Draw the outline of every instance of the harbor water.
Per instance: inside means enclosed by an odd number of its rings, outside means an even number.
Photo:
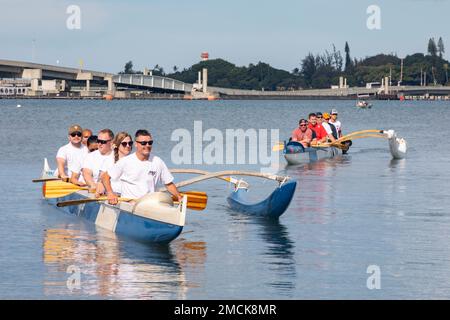
[[[372,109],[358,110],[353,101],[182,101],[0,100],[0,192],[2,203],[0,218],[0,299],[39,299],[406,299],[450,299],[450,151],[445,141],[450,115],[449,101],[374,101]],[[277,222],[230,211],[225,200],[232,187],[222,180],[208,180],[190,188],[208,192],[208,208],[203,211],[189,211],[183,233],[170,244],[162,246],[147,245],[102,229],[80,218],[71,216],[48,204],[42,199],[41,186],[30,181],[40,176],[45,157],[54,168],[57,148],[67,143],[67,128],[74,123],[95,130],[110,128],[115,132],[125,130],[133,135],[136,129],[145,128],[152,132],[154,140],[153,153],[159,155],[170,168],[192,168],[210,171],[229,170],[261,170],[261,164],[226,163],[176,164],[172,152],[177,143],[171,137],[178,128],[191,132],[194,144],[194,121],[201,121],[202,130],[214,129],[225,134],[227,129],[278,129],[280,140],[286,139],[297,124],[311,112],[327,112],[336,107],[345,133],[366,129],[393,129],[408,141],[408,157],[402,160],[392,160],[386,139],[355,139],[348,155],[304,165],[288,166],[279,154],[279,173],[297,180],[297,190],[290,206]],[[250,195],[254,200],[263,199],[277,186],[274,182],[250,177]],[[176,175],[177,182],[191,176]],[[267,150],[274,144],[268,137]]]

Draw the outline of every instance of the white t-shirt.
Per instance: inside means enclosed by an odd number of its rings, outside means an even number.
[[[97,150],[88,154],[87,154],[84,160],[82,165],[82,169],[87,169],[91,170],[94,182],[98,181],[100,171],[106,171],[114,165],[114,153],[112,152],[108,155],[102,155],[99,150]]]
[[[111,177],[111,186],[114,192],[118,194],[121,194],[121,182],[120,180],[112,179]],[[114,160],[114,154],[113,157],[113,161],[104,161],[102,167],[100,168],[100,172],[106,172],[110,170],[115,163]]]
[[[342,126],[340,121],[338,120],[335,122],[330,121],[331,124],[335,126],[338,134],[339,136],[339,134],[342,130]]]
[[[82,162],[84,158],[88,153],[88,148],[82,144],[80,148],[74,147],[70,142],[66,145],[60,147],[57,153],[56,158],[60,158],[65,160],[65,172],[70,178],[73,172],[78,173]]]
[[[159,157],[151,155],[148,160],[142,161],[137,158],[136,153],[130,155],[121,159],[112,166],[108,173],[112,180],[121,180],[121,196],[127,198],[139,198],[150,192],[154,192],[158,183],[168,184],[172,182],[174,178],[163,161]]]
[[[322,125],[325,130],[327,133],[328,134],[332,134],[333,132],[329,124],[330,123],[324,122],[323,121]]]

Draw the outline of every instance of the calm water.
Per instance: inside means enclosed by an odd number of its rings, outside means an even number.
[[[278,299],[325,298],[399,299],[450,298],[450,150],[445,139],[450,121],[449,102],[376,102],[372,110],[357,110],[353,101],[226,101],[204,102],[182,101],[62,101],[0,100],[0,172],[2,208],[0,216],[0,298],[80,299]],[[227,208],[225,199],[230,186],[218,180],[200,183],[192,189],[208,191],[209,199],[207,211],[189,213],[183,233],[168,246],[156,247],[141,244],[98,228],[82,219],[70,216],[48,205],[41,199],[40,186],[30,182],[41,173],[44,157],[48,157],[53,167],[57,148],[66,143],[66,128],[74,122],[96,130],[106,127],[133,132],[139,128],[150,128],[155,138],[154,152],[162,157],[170,167],[175,167],[171,161],[171,149],[177,144],[169,139],[173,131],[180,128],[193,129],[194,120],[203,120],[203,129],[261,129],[280,128],[280,137],[287,137],[300,118],[313,111],[329,111],[332,105],[338,109],[346,132],[364,129],[394,129],[409,142],[409,158],[399,161],[391,160],[386,141],[379,139],[356,140],[348,156],[304,166],[286,167],[281,157],[281,172],[298,180],[297,192],[291,206],[277,223],[233,212]],[[254,199],[265,197],[275,186],[273,182],[250,179]],[[367,267],[377,265],[381,271],[381,290],[367,289]],[[81,270],[81,287],[72,291],[67,286],[70,265]],[[192,166],[211,171],[229,169],[259,170],[258,166],[242,165]]]

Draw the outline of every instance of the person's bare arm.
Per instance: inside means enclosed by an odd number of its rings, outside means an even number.
[[[65,179],[70,178],[66,175],[65,171],[64,166],[65,168],[65,159],[61,158],[56,158],[57,166],[58,170],[58,174],[60,178]]]
[[[82,171],[83,176],[86,183],[90,188],[96,188],[96,183],[93,178],[93,174],[92,170],[85,168],[83,168]]]
[[[105,172],[101,174],[101,181],[105,187],[108,200],[108,203],[112,205],[114,205],[118,203],[118,198],[116,194],[113,191],[111,184],[111,179],[107,172]]]
[[[168,183],[170,184],[166,184],[166,187],[169,192],[174,196],[177,197],[179,202],[181,202],[182,198],[183,198],[181,194],[179,192],[177,188],[174,183]]]
[[[79,181],[80,174],[78,173],[72,172],[72,177],[71,175],[70,181],[71,183],[79,186],[86,186],[86,184],[82,182]]]

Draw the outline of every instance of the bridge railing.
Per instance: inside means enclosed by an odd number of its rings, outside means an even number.
[[[163,89],[170,90],[187,92],[191,92],[192,88],[192,85],[173,79],[165,77],[157,76],[149,76],[137,74],[121,74],[113,76],[113,82],[117,84],[127,85],[131,85],[145,87]]]

